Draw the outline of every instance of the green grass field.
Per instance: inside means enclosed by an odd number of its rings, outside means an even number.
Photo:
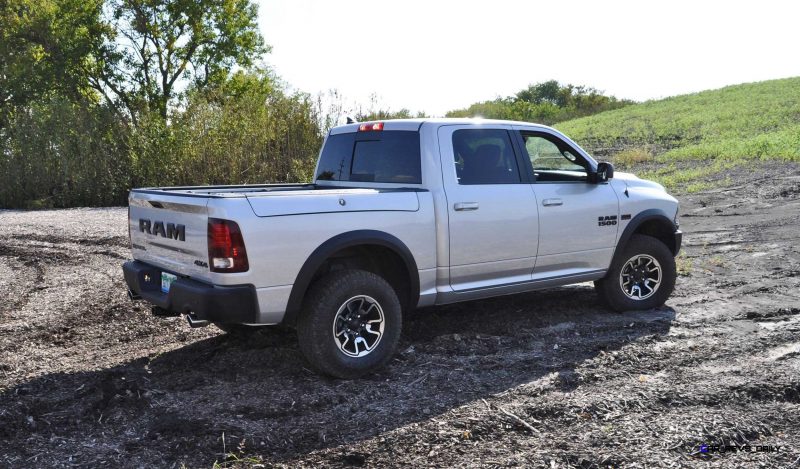
[[[749,160],[780,160],[800,162],[800,77],[745,84],[642,103],[588,117],[567,121],[555,126],[601,159],[608,159],[622,169],[641,167],[643,177],[655,179],[673,189],[683,189],[691,193],[711,187],[710,176]]]

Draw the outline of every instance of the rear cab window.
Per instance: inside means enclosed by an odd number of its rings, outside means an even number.
[[[422,184],[421,169],[420,139],[418,131],[387,130],[371,132],[355,132],[329,135],[322,150],[315,180],[410,184]]]

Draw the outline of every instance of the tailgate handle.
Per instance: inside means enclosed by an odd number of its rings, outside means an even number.
[[[455,203],[454,206],[454,210],[457,211],[473,211],[478,209],[480,205],[476,202],[462,202],[460,203]]]
[[[552,198],[550,199],[544,199],[542,202],[543,206],[558,206],[563,205],[563,203],[562,199],[558,198]]]

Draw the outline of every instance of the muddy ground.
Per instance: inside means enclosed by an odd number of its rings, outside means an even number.
[[[319,377],[306,370],[292,333],[266,329],[246,338],[226,336],[212,327],[192,331],[181,318],[154,318],[145,304],[128,301],[119,264],[129,256],[124,208],[0,213],[0,467],[154,467],[269,466],[650,467],[798,467],[800,459],[800,169],[772,164],[754,178],[751,171],[730,175],[729,187],[681,196],[684,243],[676,292],[663,309],[625,314],[610,313],[598,306],[590,284],[417,311],[406,319],[400,352],[387,369],[360,381],[337,381]],[[698,452],[700,445],[751,445],[747,451]]]

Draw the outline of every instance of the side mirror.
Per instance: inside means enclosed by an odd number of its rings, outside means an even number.
[[[614,168],[612,164],[608,162],[600,162],[597,167],[597,179],[596,177],[597,182],[605,182],[614,177]]]

